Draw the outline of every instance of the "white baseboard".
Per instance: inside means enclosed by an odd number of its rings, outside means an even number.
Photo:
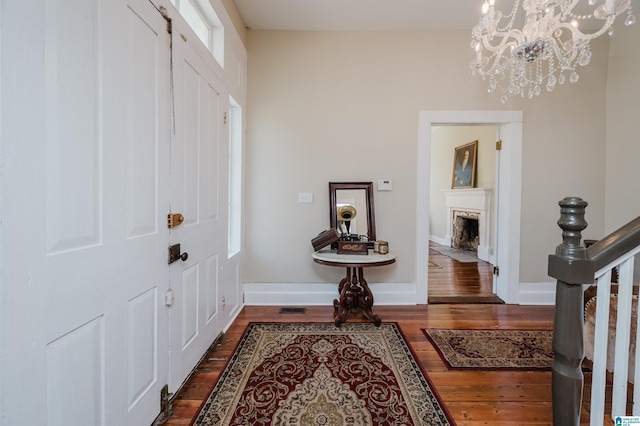
[[[544,282],[524,283],[520,283],[518,298],[518,305],[555,305],[555,301],[556,281],[552,282]]]
[[[312,306],[332,306],[334,299],[338,298],[337,284],[329,283],[244,283],[245,306],[293,306],[297,305]],[[374,297],[376,305],[417,305],[416,288],[414,283],[368,283]]]
[[[244,283],[245,306],[332,306],[334,299],[338,298],[337,284],[329,283]],[[417,305],[416,287],[414,283],[370,283],[369,285],[375,299],[375,305]],[[555,305],[555,282],[535,282],[533,283],[520,283],[518,297],[518,305]]]
[[[435,236],[431,235],[429,238],[430,240],[438,244],[446,246],[450,246],[451,242],[450,236],[440,237]]]

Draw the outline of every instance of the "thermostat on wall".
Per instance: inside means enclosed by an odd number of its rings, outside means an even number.
[[[392,180],[378,180],[378,185],[377,187],[378,191],[391,191],[392,189]]]

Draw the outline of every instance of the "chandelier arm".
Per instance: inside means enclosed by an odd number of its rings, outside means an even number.
[[[573,28],[573,33],[579,34],[580,38],[584,40],[591,40],[596,38],[602,35],[609,30],[613,23],[615,19],[615,15],[612,14],[607,16],[606,20],[602,28],[597,31],[593,33],[584,33],[577,28]]]
[[[491,60],[487,64],[487,66],[483,67],[478,70],[479,74],[483,76],[494,76],[498,70],[502,68],[500,61],[502,58],[501,54],[497,54],[492,56]]]
[[[579,28],[575,27],[570,23],[566,22],[559,22],[553,27],[556,28],[555,33],[559,30],[566,29],[572,36],[572,40],[590,41],[604,34],[612,25],[615,18],[611,14],[606,20],[605,25],[597,31],[592,33],[588,33],[582,32]]]
[[[496,33],[493,38],[500,37],[500,42],[495,45],[491,45],[489,37],[482,37],[482,46],[487,50],[491,52],[495,52],[499,50],[501,54],[504,51],[505,45],[511,45],[513,42],[513,46],[523,43],[525,39],[523,32],[520,30],[513,30],[509,32],[504,32]]]

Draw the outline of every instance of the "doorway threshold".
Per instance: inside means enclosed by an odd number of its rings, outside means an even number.
[[[503,304],[505,303],[502,299],[495,295],[488,295],[484,296],[429,296],[428,300],[428,304]]]

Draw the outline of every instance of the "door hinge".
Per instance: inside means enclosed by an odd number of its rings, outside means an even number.
[[[496,150],[498,150],[498,151],[502,149],[502,141],[500,140],[496,142]]]
[[[167,32],[172,35],[172,18],[170,17],[166,8],[162,6],[161,5],[158,9],[161,14],[163,17],[167,22]]]
[[[170,415],[170,414],[172,410],[172,405],[170,399],[172,395],[168,390],[168,386],[166,383],[161,390],[161,411]]]
[[[161,389],[160,402],[160,407],[161,411],[155,422],[154,421],[153,426],[165,424],[169,419],[173,411],[173,407],[171,402],[171,398],[173,394],[169,393],[167,384]]]
[[[227,123],[227,112],[225,111],[223,115],[223,121],[226,126]]]
[[[178,213],[169,213],[168,216],[168,228],[172,228],[181,225],[184,221],[184,217],[182,214]]]
[[[497,276],[499,276],[499,268],[498,266],[494,266],[493,270],[493,274]]]

